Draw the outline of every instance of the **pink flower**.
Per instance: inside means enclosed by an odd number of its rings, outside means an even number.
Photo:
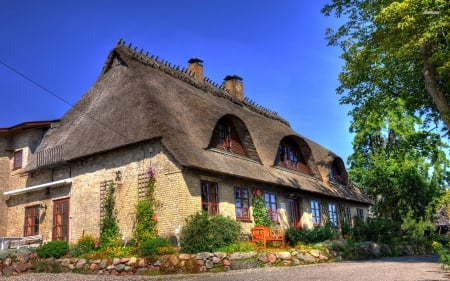
[[[156,175],[156,173],[152,166],[149,166],[147,170],[146,169],[145,174],[150,176],[151,177],[155,177]]]

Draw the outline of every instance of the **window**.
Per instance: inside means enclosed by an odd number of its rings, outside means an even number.
[[[334,160],[332,164],[329,176],[329,180],[344,185],[347,183],[347,178],[344,165],[342,161],[343,160],[337,159]]]
[[[311,209],[313,225],[320,225],[321,221],[320,213],[320,209],[319,202],[316,200],[311,200]]]
[[[53,216],[53,225],[52,240],[59,240],[68,241],[69,237],[68,238],[69,230],[69,199],[61,199],[63,200],[54,201]]]
[[[208,212],[208,214],[212,215],[216,215],[219,213],[218,206],[219,201],[218,198],[218,187],[217,183],[212,182],[202,181],[201,184],[201,198],[202,210]]]
[[[351,225],[352,220],[351,216],[351,212],[350,207],[345,207],[344,210],[344,218],[345,222]]]
[[[361,219],[362,220],[364,220],[364,212],[362,208],[356,208],[357,217]]]
[[[278,150],[276,165],[301,172],[310,175],[311,173],[297,144],[297,143],[289,139],[284,139],[280,144]]]
[[[26,207],[25,210],[24,232],[24,236],[29,236],[38,235],[39,233],[39,225],[40,221],[39,216],[39,207],[37,204],[36,206]]]
[[[248,220],[250,219],[249,210],[249,195],[248,188],[245,188],[235,187],[235,199],[236,219],[239,220]]]
[[[212,148],[226,151],[232,154],[248,157],[246,147],[245,149],[244,145],[241,140],[241,136],[249,140],[249,135],[248,131],[242,121],[235,117],[231,116],[223,116],[218,122],[214,129],[213,133],[209,147]],[[251,142],[247,141],[246,145],[250,145],[252,146]],[[253,155],[252,160],[256,155]]]
[[[270,219],[274,222],[278,222],[277,208],[276,195],[272,193],[264,193],[264,198],[265,206],[268,211]]]
[[[329,220],[331,224],[335,227],[339,226],[338,225],[338,221],[337,212],[336,204],[332,203],[329,203],[328,207],[329,215]]]
[[[22,168],[22,162],[23,154],[23,150],[18,150],[14,152],[13,167],[14,170]]]

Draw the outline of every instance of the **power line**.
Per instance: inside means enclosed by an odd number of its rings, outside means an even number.
[[[117,131],[101,121],[95,118],[84,112],[71,103],[65,99],[59,96],[58,95],[41,84],[38,83],[26,75],[1,60],[0,59],[0,64],[1,64],[12,72],[26,80],[39,88],[45,92],[53,96],[69,106],[69,107],[74,109],[80,112],[87,117],[92,120],[96,122],[105,128],[115,133],[125,139],[129,141],[133,141],[121,133]]]

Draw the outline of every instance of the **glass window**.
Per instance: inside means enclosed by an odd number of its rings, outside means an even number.
[[[26,207],[25,210],[24,234],[24,236],[29,236],[38,235],[39,233],[39,225],[40,221],[39,216],[39,207],[37,204],[36,206]]]
[[[249,210],[249,195],[248,188],[235,187],[235,199],[236,219],[239,220],[248,220],[250,219]]]
[[[362,208],[356,208],[357,213],[357,217],[358,217],[362,220],[364,220],[364,212]]]
[[[217,183],[212,182],[202,181],[201,184],[201,198],[202,210],[208,212],[208,214],[212,215],[216,215],[219,213],[218,206],[219,201],[218,198],[218,187]]]
[[[272,193],[264,193],[264,200],[266,209],[268,210],[269,216],[273,222],[278,222],[277,208],[276,195]]]
[[[331,224],[335,227],[339,226],[338,225],[338,221],[337,212],[336,204],[332,203],[329,203],[328,207],[329,215],[329,220]]]
[[[69,204],[69,199],[62,199],[54,202],[53,213],[53,227],[52,240],[58,240],[69,241]]]
[[[321,221],[320,210],[320,206],[318,201],[316,200],[311,200],[311,209],[313,225],[320,225]]]
[[[18,169],[22,168],[22,162],[23,154],[23,150],[19,150],[14,152],[13,169]]]

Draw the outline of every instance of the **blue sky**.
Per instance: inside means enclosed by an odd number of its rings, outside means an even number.
[[[320,12],[327,0],[286,0],[282,1],[256,0],[247,1],[239,0],[220,1],[216,0],[152,0],[146,1],[76,0],[2,0],[0,12],[0,61],[14,68],[73,105],[93,84],[99,75],[108,54],[120,38],[149,53],[178,66],[186,66],[189,59],[195,57],[204,60],[204,75],[220,84],[226,75],[237,75],[243,78],[245,95],[259,104],[276,112],[290,123],[294,130],[339,154],[345,162],[352,150],[351,143],[352,137],[348,132],[349,120],[347,116],[348,108],[339,104],[335,89],[338,85],[337,76],[343,62],[339,59],[340,49],[328,46],[324,36],[326,27],[336,27],[339,23],[336,19],[324,17]],[[0,84],[2,95],[2,110],[0,114],[0,128],[9,127],[23,122],[59,119],[70,109],[68,105],[0,64]]]

